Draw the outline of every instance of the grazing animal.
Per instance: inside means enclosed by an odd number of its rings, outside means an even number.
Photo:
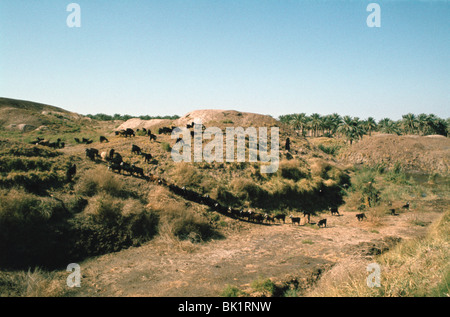
[[[85,148],[86,157],[87,157],[92,160],[94,161],[97,158],[95,157],[99,157],[99,153],[97,149],[91,148],[87,148],[86,150]]]
[[[132,147],[131,152],[138,155],[141,154],[141,148],[138,146],[133,144]]]
[[[309,211],[303,211],[303,216],[308,218],[308,223],[310,223],[311,212]]]
[[[123,162],[120,163],[121,168],[123,171],[124,172],[130,173],[128,174],[131,175],[133,174],[133,170],[132,166],[129,163]]]
[[[139,176],[144,177],[145,177],[143,169],[134,165],[133,163],[131,166],[132,173],[133,173]]]
[[[114,157],[115,150],[114,149],[110,149],[108,155],[108,160],[109,160],[111,161]]]
[[[74,176],[76,175],[76,171],[77,169],[75,164],[71,165],[73,166],[70,166],[66,172],[66,176],[68,181],[72,181]]]
[[[272,216],[266,213],[264,216],[266,221],[269,223],[274,223],[275,221],[275,220],[274,216]]]
[[[330,208],[331,214],[332,215],[337,214],[338,216],[340,215],[337,207],[332,207]]]
[[[356,214],[356,216],[359,222],[360,221],[361,221],[365,218],[367,219],[366,215],[364,214],[366,213],[359,213],[361,214]]]
[[[256,222],[261,223],[263,222],[265,218],[264,215],[263,215],[259,213],[252,213],[252,214],[251,218]]]
[[[106,161],[108,157],[107,152],[101,152],[100,156],[102,159],[102,160]]]
[[[83,137],[81,143],[90,144],[94,141],[84,138]]]
[[[299,225],[300,223],[300,217],[293,217],[292,215],[288,216],[291,218],[292,224],[298,223]]]
[[[113,159],[112,157],[111,162],[119,164],[123,162],[123,160],[122,156],[118,153],[117,152],[113,154]]]
[[[275,214],[275,219],[279,220],[281,222],[282,220],[284,224],[285,222],[286,215],[282,214],[277,214],[276,216]]]
[[[108,170],[110,170],[114,172],[115,171],[117,171],[120,175],[122,168],[123,167],[119,164],[111,162],[108,166]]]
[[[155,135],[150,132],[148,135],[149,135],[149,140],[152,141],[152,140],[156,141],[156,137],[157,139],[156,135]]]
[[[152,156],[151,154],[147,153],[141,152],[141,154],[144,158],[144,162],[149,163],[151,162]]]
[[[318,224],[319,229],[321,227],[326,227],[327,223],[327,219],[322,219],[320,221],[319,219],[317,226]]]
[[[131,137],[131,136],[135,137],[135,133],[133,129],[127,128],[124,133],[124,136],[127,137]]]
[[[159,128],[158,133],[161,134],[171,134],[173,130],[173,128],[165,127],[161,128]]]
[[[184,144],[183,138],[177,138],[175,143],[181,142],[181,144]]]
[[[396,209],[394,208],[390,208],[392,209],[389,209],[391,215],[398,215],[396,213]]]
[[[79,138],[75,138],[73,139],[77,142],[76,143],[80,144],[81,142]]]
[[[106,137],[102,136],[99,137],[100,143],[106,142],[107,144],[109,141]]]
[[[402,210],[403,209],[409,210],[410,206],[409,200],[405,205],[402,206]]]

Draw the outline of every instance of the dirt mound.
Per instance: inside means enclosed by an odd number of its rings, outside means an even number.
[[[137,118],[132,118],[123,123],[116,129],[117,131],[121,130],[128,129],[128,128],[136,130],[137,129],[143,129],[143,128],[152,130],[152,132],[155,132],[159,127],[166,126],[170,126],[174,125],[172,120],[164,119],[158,119],[144,120]]]
[[[419,136],[415,135],[411,136],[399,136],[387,134],[380,134],[369,137],[364,137],[361,141],[354,144],[349,148],[341,153],[339,157],[344,163],[357,164],[363,164],[371,166],[379,164],[384,164],[388,169],[399,163],[407,171],[416,172],[450,174],[450,139],[443,136]]]
[[[176,120],[158,119],[144,120],[136,118],[130,119],[120,125],[117,129],[118,130],[129,128],[134,129],[140,129],[144,128],[149,129],[157,129],[164,126],[169,126],[184,127],[188,124],[200,121],[207,126],[213,126],[222,128],[227,126],[242,127],[250,127],[248,126],[260,127],[267,126],[265,127],[277,126],[280,124],[277,120],[267,115],[263,115],[254,113],[242,112],[231,110],[195,110]]]
[[[253,113],[234,111],[236,110],[196,110],[191,112],[190,112],[176,121],[176,125],[184,126],[187,124],[197,120],[201,120],[203,124],[220,126],[224,124],[233,124],[233,126],[247,127],[250,126],[274,126],[280,123],[275,119],[270,116]]]
[[[59,125],[78,120],[90,120],[81,115],[67,111],[61,108],[34,102],[4,98],[0,98],[0,126],[12,130],[18,130],[23,132],[27,132],[43,125]]]

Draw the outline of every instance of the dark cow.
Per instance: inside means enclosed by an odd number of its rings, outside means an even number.
[[[159,128],[158,133],[161,134],[171,134],[173,130],[173,128],[165,127],[161,128]]]
[[[402,206],[402,210],[403,209],[409,210],[410,206],[409,200],[405,205]]]
[[[144,170],[142,168],[138,167],[133,164],[131,166],[132,173],[136,174],[138,176],[145,177],[144,174]]]
[[[285,222],[286,215],[284,214],[277,214],[276,216],[275,214],[275,219],[279,220],[281,222],[282,220],[284,224]]]
[[[123,162],[120,163],[121,168],[124,173],[126,172],[130,175],[134,174],[133,173],[133,169],[132,167],[129,163]]]
[[[157,139],[156,135],[155,135],[151,133],[149,133],[149,140],[152,141],[156,141],[156,137]]]
[[[141,148],[138,146],[133,144],[132,146],[131,153],[133,153],[139,155],[141,152]]]
[[[327,219],[323,219],[319,220],[317,224],[319,228],[322,227],[326,227],[327,225]]]
[[[359,221],[365,220],[363,219],[365,218],[367,219],[366,215],[364,214],[366,213],[359,213],[361,214],[356,214],[356,216],[358,220]]]
[[[85,148],[86,157],[88,157],[90,159],[94,161],[97,157],[100,157],[99,154],[98,150],[93,148],[87,148],[86,150]]]
[[[296,224],[294,223],[300,224],[300,219],[302,218],[298,217],[293,217],[292,215],[288,216],[291,218],[292,224]]]
[[[265,218],[263,214],[257,213],[252,213],[251,215],[251,219],[255,221],[256,222],[261,223],[263,222]]]
[[[108,170],[110,170],[114,172],[114,171],[118,171],[116,172],[121,173],[122,168],[121,164],[111,162],[108,166]]]
[[[144,162],[149,163],[151,162],[152,156],[151,154],[142,152],[140,153],[144,158]]]
[[[337,207],[332,207],[330,208],[331,214],[331,215],[335,215],[336,214],[339,216],[340,215]]]
[[[275,220],[274,216],[272,216],[266,213],[264,216],[266,221],[266,222],[270,223],[274,223],[275,221]]]
[[[93,143],[93,140],[85,139],[87,138],[82,138],[81,144],[82,143],[89,144]]]

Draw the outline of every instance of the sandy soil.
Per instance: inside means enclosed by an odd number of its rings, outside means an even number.
[[[353,212],[344,212],[339,216],[324,215],[310,219],[313,223],[325,216],[328,220],[328,227],[319,229],[314,225],[300,226],[289,224],[262,225],[239,222],[236,230],[225,239],[196,244],[188,242],[182,245],[157,238],[144,246],[98,257],[80,263],[83,275],[82,286],[78,291],[77,296],[135,296],[186,297],[219,296],[227,285],[237,286],[241,289],[248,289],[251,282],[259,278],[270,278],[278,285],[296,284],[305,289],[324,272],[337,263],[349,257],[370,257],[389,248],[396,242],[425,234],[426,226],[413,225],[411,221],[418,218],[425,223],[430,223],[440,215],[439,211],[419,212],[411,211],[395,216],[384,216],[382,225],[375,227],[370,221],[358,222]]]

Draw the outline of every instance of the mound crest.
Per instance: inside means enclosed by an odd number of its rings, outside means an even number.
[[[365,137],[359,142],[354,144],[344,152],[340,154],[340,158],[343,162],[353,164],[363,164],[371,166],[382,164],[391,169],[396,164],[400,164],[407,171],[414,171],[418,172],[448,174],[450,171],[450,139],[445,137],[436,137],[411,135],[400,136],[388,134],[382,135],[375,135],[371,137]]]

